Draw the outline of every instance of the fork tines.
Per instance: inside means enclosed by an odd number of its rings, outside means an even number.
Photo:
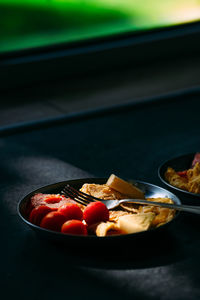
[[[83,205],[86,205],[90,203],[90,202],[99,201],[99,199],[87,194],[82,192],[78,190],[77,190],[68,184],[68,185],[65,186],[62,192],[65,195],[73,199]]]

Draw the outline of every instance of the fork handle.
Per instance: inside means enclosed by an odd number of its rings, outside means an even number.
[[[165,203],[161,202],[157,202],[149,201],[141,199],[123,199],[118,201],[120,202],[118,203],[133,203],[144,204],[154,206],[159,206],[168,208],[173,209],[180,211],[190,212],[191,213],[200,214],[200,206],[183,205],[173,204]]]

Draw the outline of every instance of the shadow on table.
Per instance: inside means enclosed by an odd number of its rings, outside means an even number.
[[[57,296],[62,296],[65,292],[74,299],[78,299],[82,295],[87,294],[89,299],[93,299],[95,294],[95,299],[122,299],[133,299],[133,294],[136,299],[156,299],[151,295],[147,294],[143,288],[143,284],[137,287],[137,282],[130,285],[129,290],[124,290],[120,284],[120,276],[124,276],[128,280],[126,276],[126,272],[112,272],[116,270],[130,270],[127,276],[133,279],[137,278],[138,273],[133,271],[141,269],[142,274],[144,275],[149,277],[152,272],[144,269],[155,268],[161,266],[168,266],[172,273],[166,274],[180,278],[186,269],[191,282],[196,289],[199,276],[199,263],[197,259],[200,244],[199,237],[199,217],[195,218],[192,216],[182,215],[172,225],[156,234],[150,239],[145,239],[141,244],[134,242],[115,245],[108,248],[102,247],[96,248],[91,246],[85,247],[59,244],[53,241],[48,241],[38,236],[31,230],[27,230],[22,223],[17,224],[18,234],[13,235],[12,240],[16,246],[14,252],[11,246],[8,251],[10,259],[9,268],[12,275],[8,282],[7,287],[12,282],[12,293],[17,293],[26,294],[28,290],[32,290],[29,299],[35,299],[41,289],[52,299]],[[155,280],[159,280],[158,269]],[[12,226],[16,225],[15,219],[13,221]],[[7,265],[4,261],[5,269],[7,269]],[[34,283],[36,289],[32,289]],[[176,268],[172,267],[176,264]]]
[[[51,253],[55,253],[62,260],[64,265],[66,257],[68,266],[79,267],[81,266],[90,268],[105,269],[132,269],[151,268],[159,266],[168,265],[185,259],[191,255],[189,254],[193,251],[192,247],[195,247],[196,238],[199,237],[192,236],[190,230],[185,230],[182,222],[185,221],[191,222],[191,220],[184,216],[182,216],[170,227],[157,233],[139,241],[134,239],[127,241],[127,243],[119,243],[111,244],[106,248],[102,243],[102,248],[100,244],[97,246],[87,245],[76,245],[74,248],[73,245],[60,243],[53,241],[48,241],[42,238],[37,239],[38,246],[37,249],[42,249],[51,256]],[[177,231],[173,231],[175,225]],[[197,218],[196,222],[199,222],[199,218]],[[37,254],[34,251],[34,256]],[[189,240],[192,239],[193,243]],[[195,222],[193,218],[193,224]]]

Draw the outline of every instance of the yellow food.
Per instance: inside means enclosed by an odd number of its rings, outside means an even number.
[[[148,229],[158,227],[168,222],[173,218],[175,214],[175,210],[156,206],[136,204],[134,203],[125,203],[120,205],[117,209],[109,211],[109,220],[106,222],[101,222],[88,227],[89,232],[96,235],[100,237],[105,236],[116,234],[125,234],[138,232],[148,230]],[[96,197],[101,199],[108,200],[116,199],[118,200],[128,198],[141,198],[145,199],[145,194],[136,187],[114,175],[111,175],[106,183],[107,184],[94,184],[96,183],[89,184],[87,183],[82,186],[80,190],[85,193]],[[147,198],[147,200],[152,201],[168,203],[173,203],[172,199],[166,198]]]
[[[102,222],[98,224],[96,228],[96,235],[99,236],[104,237],[102,236],[117,234],[122,234],[122,230],[121,229],[118,225],[117,223],[111,222]]]
[[[196,163],[193,169],[189,169],[187,172],[188,184],[188,191],[194,193],[200,193],[200,163]]]
[[[188,189],[187,180],[185,177],[182,177],[176,173],[176,172],[173,168],[169,167],[168,168],[165,174],[165,177],[168,182],[174,186],[175,186],[182,189],[186,190]]]
[[[118,222],[118,221],[121,216],[129,215],[132,213],[122,210],[111,210],[109,213],[109,220],[114,222]],[[135,211],[138,212],[138,211],[139,210]]]
[[[122,194],[126,195],[131,198],[135,198],[144,199],[144,194],[141,190],[134,186],[130,183],[127,182],[113,174],[109,177],[109,178],[106,183],[106,185],[115,190],[121,193]]]
[[[140,206],[139,208],[139,212],[142,213],[146,213],[151,212],[155,213],[155,217],[152,221],[151,225],[154,227],[157,227],[163,225],[163,224],[172,220],[175,214],[175,210],[157,206],[146,205],[144,206]],[[159,202],[173,204],[173,201],[169,198],[147,198],[148,201],[157,202]]]
[[[193,168],[187,170],[186,175],[185,177],[179,175],[173,168],[169,167],[165,173],[165,179],[172,185],[181,189],[194,193],[200,193],[200,164],[198,161]]]
[[[89,195],[91,195],[100,199],[107,200],[111,200],[115,199],[119,200],[125,198],[125,195],[123,195],[115,190],[114,190],[105,184],[99,185],[101,184],[87,184],[87,183],[83,185],[80,190],[81,191]]]
[[[155,218],[155,214],[151,212],[147,212],[149,213],[141,213],[123,216],[119,218],[118,225],[121,230],[125,233],[127,234],[139,232],[144,231],[149,229],[154,218]]]

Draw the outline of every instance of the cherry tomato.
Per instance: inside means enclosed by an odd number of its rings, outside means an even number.
[[[67,203],[63,205],[58,209],[58,212],[66,217],[66,221],[69,220],[75,219],[76,220],[82,220],[83,216],[82,210],[80,208],[77,204],[73,203]]]
[[[61,232],[66,234],[81,235],[87,235],[87,226],[84,224],[79,220],[70,220],[66,222],[62,225]]]
[[[42,219],[45,215],[54,210],[55,209],[53,209],[49,207],[44,205],[41,205],[33,209],[32,210],[29,217],[29,221],[34,224],[39,226]]]
[[[102,204],[104,203],[97,201],[99,202],[92,202],[85,207],[83,214],[83,218],[86,222],[89,226],[90,225],[100,222],[105,222],[109,220],[109,211],[105,204]]]
[[[40,227],[51,230],[60,232],[61,230],[61,226],[65,223],[66,219],[66,217],[58,212],[59,211],[52,211],[54,212],[49,212],[42,220],[40,224]]]

